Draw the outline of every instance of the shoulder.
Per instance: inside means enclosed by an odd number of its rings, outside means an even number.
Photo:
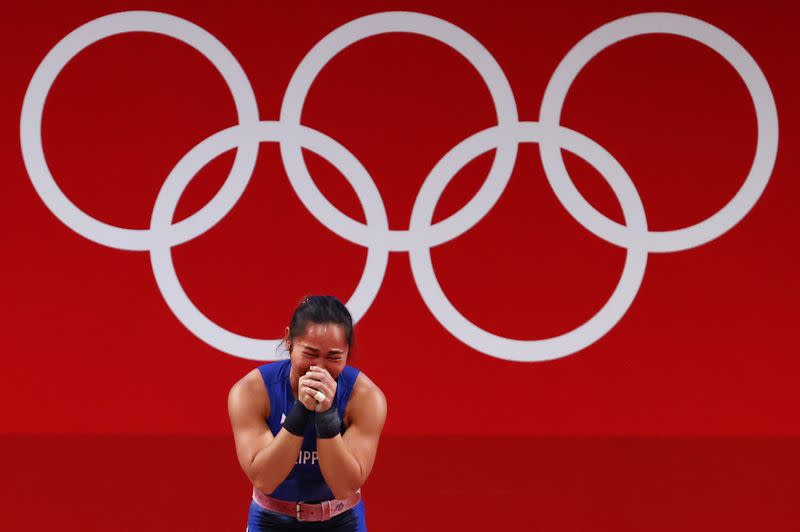
[[[385,398],[384,394],[375,382],[366,375],[363,371],[359,371],[358,375],[355,381],[352,392],[353,396],[358,395],[378,395]]]
[[[352,404],[354,413],[360,411],[362,412],[367,411],[381,419],[386,419],[387,401],[385,395],[376,383],[373,381],[363,372],[359,372],[352,390],[350,400]]]
[[[237,391],[238,393],[250,391],[262,391],[266,394],[266,385],[260,368],[254,368],[231,386],[231,392]]]
[[[258,367],[249,372],[232,385],[228,395],[228,401],[229,411],[256,411],[263,412],[265,417],[269,415],[269,394],[261,371]]]

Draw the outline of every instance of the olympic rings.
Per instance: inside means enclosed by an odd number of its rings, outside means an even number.
[[[347,304],[356,322],[365,314],[380,289],[390,251],[409,253],[413,276],[422,298],[438,321],[459,340],[485,354],[506,360],[543,361],[570,355],[600,339],[623,317],[639,290],[649,253],[678,251],[704,244],[735,226],[757,202],[771,176],[778,146],[778,117],[772,92],[759,66],[744,48],[730,36],[704,21],[673,13],[648,13],[619,18],[592,31],[569,51],[553,73],[542,100],[539,122],[519,122],[516,104],[508,80],[491,53],[469,33],[442,19],[413,12],[386,12],[361,17],[334,30],[311,49],[293,74],[283,99],[279,121],[260,121],[254,92],[242,68],[228,49],[207,31],[183,19],[158,12],[132,11],[103,16],[79,27],[54,46],[34,73],[23,100],[20,129],[23,160],[34,188],[48,208],[66,225],[89,240],[114,248],[149,252],[156,282],[171,311],[194,335],[225,353],[256,360],[270,360],[276,340],[250,338],[225,329],[203,315],[184,292],[172,262],[171,249],[202,234],[221,220],[235,205],[251,178],[260,142],[278,142],[289,180],[306,208],[331,231],[368,250],[364,273]],[[591,139],[559,124],[565,97],[578,73],[593,57],[611,45],[633,36],[663,32],[693,39],[713,49],[741,75],[754,103],[758,130],[756,153],[745,182],[730,202],[709,218],[689,227],[671,231],[649,231],[642,202],[630,177],[612,155]],[[187,153],[167,176],[154,205],[149,230],[119,228],[94,219],[74,205],[58,187],[48,167],[41,141],[41,123],[45,100],[59,72],[80,51],[103,38],[127,32],[155,32],[181,40],[205,56],[222,75],[233,97],[239,123],[208,137]],[[414,202],[408,230],[390,230],[382,198],[370,174],[352,153],[329,136],[300,124],[306,93],[323,67],[344,48],[367,37],[394,32],[414,33],[430,37],[456,50],[474,67],[487,86],[496,111],[497,125],[468,137],[443,156],[427,176]],[[547,179],[561,204],[578,222],[595,235],[628,251],[618,285],[600,310],[585,323],[557,337],[525,341],[499,337],[468,321],[449,301],[437,280],[429,249],[456,238],[478,223],[495,205],[510,179],[520,142],[538,142]],[[366,224],[353,220],[333,206],[317,188],[302,158],[303,147],[330,161],[352,185],[365,212]],[[583,198],[568,175],[560,150],[569,150],[593,166],[605,178],[622,207],[624,226],[607,218]],[[433,212],[448,183],[470,160],[492,149],[497,153],[487,178],[475,196],[455,214],[433,225]],[[196,213],[177,223],[172,222],[180,197],[198,171],[220,154],[234,148],[238,150],[228,178],[214,197]]]

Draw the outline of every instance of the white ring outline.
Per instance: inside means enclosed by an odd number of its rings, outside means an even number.
[[[100,40],[115,35],[132,32],[150,32],[172,37],[194,48],[208,59],[222,76],[232,95],[240,124],[251,124],[258,121],[258,110],[255,95],[244,71],[230,51],[212,35],[202,28],[181,18],[163,13],[146,11],[132,11],[112,14],[95,19],[79,27],[66,36],[51,49],[35,71],[23,100],[20,123],[20,137],[23,160],[32,184],[46,205],[60,221],[85,238],[108,247],[136,251],[148,251],[153,236],[149,230],[122,228],[99,221],[78,208],[59,188],[48,167],[42,146],[41,125],[46,98],[59,73],[80,51]],[[228,178],[218,192],[203,208],[168,229],[172,243],[183,243],[201,234],[219,221],[234,205],[243,191],[255,166],[259,144],[248,139],[238,149]]]
[[[332,163],[350,183],[362,204],[368,223],[388,228],[388,221],[384,210],[377,208],[379,193],[367,171],[353,155],[329,137],[304,126],[289,126],[280,122],[264,121],[251,126],[235,126],[214,134],[193,148],[177,164],[167,178],[156,200],[151,217],[151,229],[155,235],[165,234],[170,225],[182,193],[200,169],[219,155],[236,147],[239,142],[256,140],[282,142],[288,138],[299,140],[304,146]],[[281,339],[257,339],[229,331],[206,317],[191,301],[179,281],[172,259],[171,249],[173,245],[168,239],[153,240],[150,252],[151,264],[158,287],[171,310],[183,325],[204,342],[220,350],[240,357],[258,360],[270,360],[273,355],[271,351]],[[368,248],[364,271],[358,284],[346,305],[351,313],[354,322],[358,321],[367,310],[378,292],[388,263],[388,250],[374,246]]]
[[[554,72],[545,91],[540,112],[540,121],[551,126],[559,126],[561,112],[567,92],[582,68],[596,55],[610,46],[631,37],[649,34],[671,34],[688,38],[703,44],[715,51],[733,67],[743,80],[752,99],[756,113],[758,133],[756,151],[751,168],[744,182],[733,198],[715,214],[691,226],[680,229],[664,231],[649,231],[647,237],[647,249],[652,252],[668,252],[684,250],[709,242],[735,226],[753,207],[768,183],[776,159],[778,142],[778,121],[775,101],[766,78],[753,58],[736,40],[718,28],[699,19],[672,13],[644,13],[621,18],[597,28],[578,42],[564,57]],[[602,214],[583,197],[570,179],[558,146],[544,138],[539,148],[545,173],[559,199],[572,216],[588,230],[600,238],[624,247],[628,238],[626,228]]]
[[[435,275],[429,247],[414,247],[409,252],[414,279],[427,306],[441,324],[460,341],[483,353],[501,359],[519,361],[544,361],[563,357],[586,347],[605,335],[624,315],[637,293],[644,275],[648,254],[643,244],[647,226],[644,208],[635,186],[621,165],[602,147],[587,137],[563,127],[554,130],[536,122],[521,122],[516,126],[503,128],[497,127],[488,129],[453,148],[432,171],[429,177],[433,187],[443,190],[453,177],[452,167],[460,167],[476,157],[505,142],[535,142],[549,136],[557,140],[560,146],[583,158],[606,179],[620,203],[630,234],[640,236],[629,240],[622,276],[613,293],[597,313],[586,322],[566,333],[551,338],[532,340],[516,340],[498,336],[478,327],[462,315],[447,298]],[[434,204],[416,211],[411,225],[425,227],[432,220]]]
[[[464,57],[476,70],[486,85],[494,103],[499,126],[513,125],[519,121],[516,104],[509,82],[496,60],[477,39],[459,27],[436,17],[412,12],[384,12],[358,18],[335,29],[316,44],[306,55],[296,69],[286,89],[280,113],[280,121],[295,125],[300,124],[304,103],[312,84],[324,66],[344,49],[361,40],[384,33],[407,33],[425,36],[447,45]],[[476,224],[489,212],[501,195],[512,173],[517,151],[516,144],[505,145],[498,149],[488,175],[476,195],[456,213],[432,226],[426,234],[416,234],[410,230],[389,230],[379,233],[343,214],[320,193],[307,170],[299,144],[291,142],[281,143],[280,149],[286,171],[296,191],[308,210],[324,225],[344,238],[365,246],[385,245],[392,251],[406,251],[422,243],[439,243],[455,238]],[[415,201],[424,201],[420,193]]]

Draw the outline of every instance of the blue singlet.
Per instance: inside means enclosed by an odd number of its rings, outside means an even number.
[[[269,495],[275,498],[289,501],[312,502],[334,499],[334,497],[321,472],[317,456],[315,423],[311,422],[307,429],[297,461],[287,478]],[[297,527],[321,530],[350,530],[358,532],[366,532],[364,504],[362,499],[354,508],[329,520],[331,527],[326,527],[326,522],[300,523],[294,518],[266,510],[252,500],[248,517],[249,532],[282,528],[269,528],[264,525],[285,524],[289,530]],[[290,360],[283,360],[259,366],[260,371],[269,395],[270,413],[266,421],[274,437],[281,430],[283,421],[295,401],[290,382]],[[337,380],[337,387],[334,405],[338,411],[340,419],[344,420],[345,409],[360,370],[346,365]],[[347,428],[342,424],[342,435]]]

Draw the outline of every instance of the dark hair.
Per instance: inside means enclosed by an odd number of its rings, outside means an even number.
[[[336,296],[324,295],[311,295],[303,298],[293,312],[290,322],[287,343],[290,344],[295,337],[304,335],[309,323],[322,324],[334,324],[342,326],[344,330],[346,340],[351,352],[355,341],[352,318],[344,304]]]

